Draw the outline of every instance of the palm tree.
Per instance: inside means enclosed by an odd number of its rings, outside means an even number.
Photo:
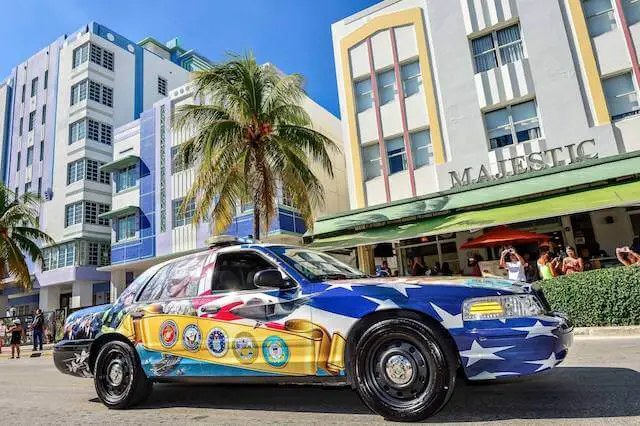
[[[44,260],[38,242],[53,244],[53,239],[38,228],[38,213],[37,209],[40,199],[32,193],[26,193],[19,197],[0,183],[0,276],[4,277],[8,275],[15,277],[19,284],[26,289],[31,285],[31,278],[25,258],[25,254],[31,257],[34,262]]]
[[[261,230],[267,229],[276,212],[278,188],[290,197],[310,228],[313,223],[313,212],[324,204],[323,187],[309,165],[317,161],[329,176],[334,177],[329,151],[339,150],[331,140],[312,128],[311,120],[301,105],[304,96],[302,76],[296,74],[285,76],[269,64],[259,65],[252,54],[241,56],[231,54],[226,62],[214,65],[210,69],[194,73],[193,80],[196,89],[194,94],[195,104],[181,106],[176,115],[174,129],[190,136],[182,146],[179,155],[182,159],[197,158],[199,163],[194,182],[182,205],[183,210],[191,200],[196,200],[193,222],[198,223],[211,214],[216,235],[222,232],[232,223],[237,201],[253,203],[254,237],[260,239]]]

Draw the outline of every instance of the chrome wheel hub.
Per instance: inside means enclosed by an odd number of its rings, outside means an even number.
[[[390,356],[386,362],[385,371],[387,376],[392,383],[396,385],[404,385],[410,382],[413,377],[413,370],[412,363],[403,355],[398,354]]]
[[[123,367],[119,361],[114,361],[109,365],[107,377],[111,386],[119,386],[122,384],[124,377],[124,371]]]

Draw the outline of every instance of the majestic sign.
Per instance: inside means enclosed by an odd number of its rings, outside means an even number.
[[[598,154],[595,149],[595,140],[591,139],[578,143],[527,154],[497,161],[497,173],[492,173],[491,168],[482,163],[475,173],[473,167],[466,167],[460,175],[457,171],[450,171],[449,174],[451,178],[451,187],[456,188],[472,184],[488,182],[503,179],[507,177],[560,166],[598,158]]]

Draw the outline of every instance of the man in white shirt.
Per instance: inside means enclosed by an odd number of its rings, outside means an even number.
[[[522,256],[516,252],[516,250],[512,247],[505,250],[501,253],[500,263],[500,267],[507,269],[508,273],[508,277],[510,280],[526,282],[525,266],[526,262]]]

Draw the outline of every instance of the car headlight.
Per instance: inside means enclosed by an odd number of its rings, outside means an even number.
[[[498,296],[474,298],[465,300],[463,304],[463,320],[483,320],[522,317],[527,317],[540,315],[544,313],[544,308],[538,299],[533,295],[506,295],[502,296]]]

